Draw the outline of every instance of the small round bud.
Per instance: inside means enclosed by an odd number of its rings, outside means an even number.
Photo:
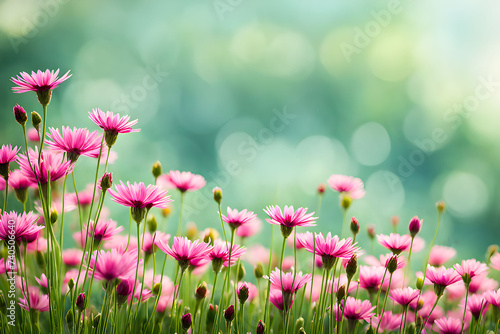
[[[85,298],[86,300],[85,293],[80,293],[77,298],[76,303],[77,308],[81,311],[83,311],[86,307],[86,305]]]
[[[436,208],[439,214],[443,213],[445,209],[445,205],[444,201],[438,201],[436,204]]]
[[[387,264],[387,269],[390,274],[394,273],[397,269],[398,263],[397,255],[393,255],[389,260]]]
[[[237,272],[238,270],[238,281],[241,281],[244,277],[246,275],[246,271],[244,266],[240,261],[239,266]]]
[[[352,279],[352,277],[356,274],[357,268],[357,257],[354,253],[349,260],[346,267],[346,273],[348,280]]]
[[[152,169],[152,173],[155,179],[159,177],[162,173],[162,166],[160,162],[158,161],[157,161],[153,164]]]
[[[422,289],[424,285],[424,278],[422,277],[418,277],[416,283],[416,287],[418,290],[422,290]]]
[[[148,224],[148,230],[152,235],[155,231],[156,232],[158,224],[155,216],[153,215],[151,215],[148,219],[147,226]]]
[[[259,322],[256,329],[256,333],[259,334],[264,334],[265,330],[265,324],[261,321],[263,320],[259,320]]]
[[[161,289],[161,283],[158,282],[154,284],[152,291],[155,295],[158,295]]]
[[[27,119],[27,114],[25,110],[18,104],[15,105],[13,109],[15,117],[16,120],[19,124],[24,126],[26,124],[28,117]]]
[[[295,325],[295,332],[297,332],[302,328],[304,327],[305,322],[303,317],[299,317],[296,322]]]
[[[230,305],[225,311],[224,313],[224,317],[228,323],[234,320],[235,316],[234,305]]]
[[[68,280],[68,287],[71,291],[74,287],[75,285],[75,282],[73,278],[70,278],[69,282]]]
[[[222,191],[220,187],[216,187],[212,189],[213,195],[213,197],[215,201],[219,204],[221,203],[222,199]]]
[[[211,228],[208,228],[203,231],[203,241],[206,243],[210,243],[208,244],[213,245],[215,240],[219,237],[219,233],[215,229]]]
[[[167,218],[171,213],[172,211],[171,207],[166,207],[168,208],[163,208],[161,211],[163,218]]]
[[[238,290],[237,296],[241,304],[244,304],[248,298],[249,296],[249,289],[247,284],[245,283],[243,283]]]
[[[395,227],[398,226],[400,220],[398,216],[392,216],[391,219],[391,225]]]
[[[418,216],[414,216],[411,220],[409,224],[409,231],[412,238],[414,238],[419,232],[422,226],[422,224],[423,220],[419,220]]]
[[[374,329],[370,324],[369,327],[367,330],[366,334],[375,334],[375,330]]]
[[[301,326],[297,332],[299,334],[306,334],[305,329],[302,327]]]
[[[202,282],[198,287],[195,292],[195,296],[197,300],[201,300],[206,297],[208,291],[207,287],[207,283],[206,282]]]
[[[190,328],[192,323],[191,314],[189,313],[185,314],[184,314],[181,319],[181,323],[184,330],[186,331]]]
[[[257,279],[258,279],[262,278],[264,274],[263,273],[263,267],[261,263],[258,263],[254,268],[254,274]]]
[[[352,198],[346,195],[343,195],[341,199],[341,207],[345,210],[347,210],[350,206],[352,202]]]
[[[346,288],[345,285],[342,285],[337,291],[337,302],[340,306],[341,302],[345,296],[346,292]]]
[[[99,313],[93,318],[92,323],[93,328],[97,328],[99,325],[99,324],[101,317],[101,313]]]
[[[369,238],[373,240],[375,237],[375,225],[371,224],[370,223],[367,227],[367,231]]]
[[[317,190],[317,191],[320,196],[324,194],[326,190],[326,184],[324,183],[322,183],[318,185]]]
[[[100,181],[100,186],[103,192],[106,192],[112,185],[112,173],[104,173]]]
[[[350,226],[351,232],[352,232],[354,236],[358,234],[360,229],[359,223],[358,220],[354,217],[352,217]]]
[[[420,310],[422,309],[424,305],[424,301],[421,299],[419,299],[417,305],[417,309]]]
[[[405,333],[408,334],[414,334],[416,333],[415,322],[414,324],[413,322],[409,324]]]
[[[499,248],[498,249],[498,245],[490,245],[487,250],[486,256],[486,260],[487,264],[489,264],[491,257],[497,253]]]
[[[31,114],[32,120],[32,124],[35,129],[39,132],[39,125],[41,124],[42,120],[41,116],[35,111],[34,110]]]
[[[58,213],[56,209],[54,208],[52,208],[50,212],[50,220],[52,224],[55,224],[57,222],[58,218]]]

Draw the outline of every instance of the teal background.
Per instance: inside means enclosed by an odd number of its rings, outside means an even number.
[[[366,225],[376,224],[378,233],[390,233],[390,217],[397,214],[401,219],[400,232],[404,232],[411,217],[417,215],[425,220],[422,235],[430,242],[436,225],[435,201],[444,200],[448,207],[436,243],[458,247],[458,257],[482,257],[488,244],[498,242],[498,202],[500,75],[498,38],[499,4],[495,2],[451,1],[374,1],[366,2],[209,0],[201,1],[55,1],[1,0],[0,5],[0,144],[23,145],[20,129],[12,117],[12,108],[17,102],[29,111],[41,111],[34,93],[12,94],[9,78],[23,71],[60,68],[62,73],[70,69],[73,76],[54,91],[49,110],[49,126],[65,125],[97,129],[87,115],[95,107],[139,118],[140,133],[120,135],[114,148],[119,158],[110,168],[116,180],[153,182],[150,172],[153,161],[160,160],[164,170],[181,169],[204,175],[209,185],[199,192],[187,194],[185,218],[201,227],[220,227],[216,207],[211,198],[212,186],[222,186],[225,205],[254,211],[264,219],[263,207],[270,204],[304,206],[317,211],[316,186],[335,173],[354,175],[365,181],[367,196],[353,204],[348,216],[356,215],[363,229],[359,240],[366,245]],[[342,215],[335,192],[327,189],[316,230],[339,232]],[[76,166],[77,182],[81,190],[92,181],[94,162],[81,157]],[[179,209],[178,193],[172,190],[174,211],[165,230],[175,234]],[[108,200],[113,217],[126,227],[128,220],[127,210]],[[268,223],[262,235],[254,240],[268,245]]]

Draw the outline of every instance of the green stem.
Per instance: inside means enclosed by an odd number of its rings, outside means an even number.
[[[430,316],[434,310],[438,303],[442,295],[442,294],[438,296],[437,296],[436,300],[431,310],[425,320],[422,326],[419,330],[419,333],[421,333],[423,328],[425,328],[425,326]],[[380,320],[379,324],[381,322]]]
[[[385,295],[383,304],[380,316],[379,315],[379,320],[375,333],[378,333],[379,327],[382,321],[383,317],[385,313],[385,308],[386,304],[390,289],[392,278],[393,274],[391,272],[390,275],[389,282],[388,286],[387,291]],[[382,290],[382,286],[381,284],[381,288]],[[383,285],[383,282],[382,283]]]
[[[224,225],[221,211],[221,205],[222,204],[218,203],[219,213],[221,224],[221,225],[223,232],[226,244],[227,244],[227,239]]]
[[[465,300],[464,311],[462,321],[461,331],[463,334],[464,323],[465,325],[465,319],[467,307],[468,297],[469,291],[469,287],[470,283],[466,283],[466,296]]]
[[[4,199],[3,212],[5,212],[7,207],[8,191],[8,178],[5,178],[4,176],[5,184],[6,182],[5,187],[5,195]]]

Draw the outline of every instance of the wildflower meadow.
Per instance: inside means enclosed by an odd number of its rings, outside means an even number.
[[[409,222],[392,218],[393,234],[379,234],[374,226],[351,215],[349,210],[354,202],[364,200],[364,182],[356,176],[333,174],[321,184],[310,184],[316,191],[317,208],[310,208],[272,203],[254,212],[247,207],[227,207],[223,188],[213,187],[213,200],[203,212],[214,224],[202,231],[183,220],[184,200],[207,185],[205,177],[188,171],[163,171],[161,161],[143,168],[152,169],[149,179],[123,179],[113,171],[115,143],[125,136],[131,136],[140,131],[140,121],[118,113],[97,108],[87,111],[93,127],[89,129],[70,124],[57,128],[51,127],[51,97],[79,74],[48,70],[12,75],[12,92],[36,95],[40,107],[29,115],[21,105],[13,106],[10,128],[17,128],[15,141],[25,142],[20,147],[4,142],[0,149],[0,188],[4,194],[0,222],[1,256],[0,263],[0,327],[2,333],[286,333],[439,333],[444,334],[473,333],[498,333],[500,318],[500,292],[499,287],[500,255],[495,247],[484,246],[485,258],[457,258],[457,249],[435,243],[447,203],[435,202],[435,215],[424,220],[415,215]],[[76,187],[75,174],[82,159],[91,159],[95,169],[84,172],[86,189]],[[334,223],[322,220],[321,207],[339,205],[341,214]],[[338,194],[338,201],[327,204],[321,201],[326,191]],[[78,228],[71,231],[74,240],[65,239],[69,220],[76,220]],[[115,212],[124,208],[129,212],[129,220],[113,219]],[[434,238],[425,241],[420,235],[422,228],[433,232]],[[367,232],[369,243],[359,243],[356,236]],[[382,255],[373,251],[375,243],[386,249]],[[173,209],[180,213],[178,221],[169,218]],[[270,235],[261,232],[263,224],[270,224]],[[323,234],[315,229],[319,224],[329,231]],[[411,263],[417,252],[422,263]],[[278,235],[280,242],[273,242]]]

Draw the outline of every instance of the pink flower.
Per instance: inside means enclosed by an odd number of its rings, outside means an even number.
[[[273,259],[270,259],[270,250],[259,244],[256,244],[249,247],[243,258],[252,265],[254,266],[258,264],[259,263],[263,265],[267,265],[269,262],[271,260],[271,262],[276,262],[276,257],[273,253],[272,258]]]
[[[91,257],[89,271],[89,277],[92,277],[92,274],[95,270],[94,278],[98,280],[111,281],[115,279],[125,280],[134,276],[137,265],[137,253],[129,250],[128,252],[122,253],[115,249],[113,249],[109,252],[101,251],[99,253],[95,252]],[[141,259],[139,263],[143,263]]]
[[[474,259],[471,259],[467,260],[462,260],[462,265],[456,264],[453,267],[457,272],[464,280],[465,281],[467,274],[469,278],[469,280],[473,277],[477,275],[481,275],[486,273],[488,269],[488,268],[485,264],[478,261]]]
[[[7,165],[6,169],[7,168],[9,163],[16,160],[19,149],[17,146],[13,148],[12,145],[3,145],[0,149],[0,165]]]
[[[436,268],[428,265],[426,273],[426,282],[430,282],[434,284],[436,294],[439,295],[443,293],[445,287],[446,287],[461,280],[461,278],[456,271],[451,268],[447,269],[444,267],[440,267]]]
[[[31,253],[42,252],[42,253],[46,252],[47,248],[47,240],[41,236],[39,236],[43,233],[41,231],[35,241],[29,242],[28,242],[26,246],[28,254]]]
[[[361,179],[350,176],[335,174],[330,176],[327,182],[332,189],[338,192],[342,195],[346,195],[353,199],[358,199],[363,198],[365,194],[364,185]]]
[[[283,297],[282,291],[278,289],[271,289],[269,293],[269,301],[277,308],[282,311],[284,310],[286,311],[290,310],[291,306],[293,305],[294,299],[294,295],[289,295],[288,299]]]
[[[249,302],[253,301],[253,300],[259,296],[259,292],[257,288],[254,284],[247,282],[238,282],[237,289],[237,294],[239,295],[240,290],[245,284],[247,287],[249,292],[248,299]]]
[[[438,328],[440,334],[460,334],[462,330],[462,320],[460,319],[455,318],[451,317],[444,317],[438,319],[434,321],[435,326]]]
[[[307,235],[304,233],[298,233],[296,234],[297,238],[295,242],[295,240],[292,236],[292,238],[288,238],[287,241],[288,246],[292,249],[296,248],[297,250],[305,248],[305,246],[300,242],[299,237],[302,238],[303,238]]]
[[[0,177],[0,191],[4,191],[6,186],[6,183],[4,178],[2,177]]]
[[[343,286],[346,287],[348,280],[346,274],[341,274],[338,278],[334,279],[333,287],[331,279],[328,283],[328,291],[332,292],[332,287],[333,289],[333,293],[337,293],[338,289]],[[351,281],[348,288],[347,286],[347,293],[348,293],[352,291],[358,287],[358,283],[354,281]]]
[[[423,220],[419,220],[418,216],[414,216],[411,220],[409,224],[409,231],[411,236],[414,237],[418,234],[422,226],[423,222]]]
[[[66,72],[61,78],[58,78],[59,68],[55,72],[47,70],[44,72],[38,70],[36,73],[32,71],[31,75],[25,72],[21,72],[16,78],[12,77],[11,81],[18,86],[16,86],[11,89],[16,93],[22,93],[30,91],[41,92],[53,89],[73,75],[68,73],[71,71]]]
[[[207,244],[202,242],[199,240],[191,241],[185,237],[174,237],[174,241],[171,249],[168,244],[164,244],[162,240],[158,240],[156,244],[163,252],[171,256],[179,262],[179,266],[184,270],[193,262],[195,264],[200,261],[207,260],[212,248],[212,247]]]
[[[100,192],[97,188],[94,196],[94,184],[88,184],[84,190],[78,192],[78,194],[72,193],[68,194],[66,200],[66,205],[70,205],[76,207],[79,205],[83,208],[87,207],[91,204],[93,200],[98,199],[100,195]]]
[[[139,132],[141,129],[131,129],[137,122],[137,120],[129,121],[131,116],[125,116],[120,118],[120,114],[113,114],[111,111],[103,112],[98,108],[96,109],[92,109],[92,113],[89,112],[89,116],[92,121],[97,125],[104,130],[104,134],[106,143],[108,147],[112,147],[117,140],[118,134],[122,133]]]
[[[370,318],[374,315],[373,312],[376,306],[372,306],[370,302],[367,300],[362,301],[349,296],[346,300],[344,307],[344,317],[349,320],[356,321],[361,320],[370,321]]]
[[[33,142],[38,142],[40,141],[40,137],[37,130],[34,128],[29,128],[27,132],[28,141],[29,140]]]
[[[42,272],[40,279],[35,276],[35,279],[40,286],[46,289],[48,288],[48,280],[46,276]]]
[[[83,251],[79,249],[64,249],[62,253],[62,257],[63,263],[67,266],[76,266],[80,264],[82,259]]]
[[[281,272],[277,267],[275,269],[271,274],[269,278],[271,283],[271,289],[277,289],[282,290],[286,294],[291,294],[296,293],[298,289],[299,289],[312,280],[312,275],[308,274],[302,275],[302,272],[297,273],[291,272],[287,273]]]
[[[490,267],[495,270],[500,271],[500,253],[495,253],[490,259]]]
[[[378,267],[387,267],[388,263],[393,256],[393,254],[392,253],[388,253],[384,255],[380,255],[380,260],[373,256],[369,255],[365,256],[364,260],[368,265]],[[397,269],[400,269],[405,266],[405,262],[403,257],[397,257]]]
[[[35,183],[31,180],[25,177],[21,171],[17,169],[11,172],[9,176],[9,186],[16,190],[22,190],[26,189],[30,187],[36,186],[36,183]]]
[[[358,251],[356,244],[352,244],[352,239],[350,238],[339,240],[339,238],[336,234],[333,238],[329,232],[325,238],[322,233],[315,234],[315,249],[314,246],[314,236],[311,232],[307,232],[297,237],[298,239],[303,246],[310,252],[322,257],[322,261],[326,268],[331,268],[337,258],[346,259],[350,259],[350,257]]]
[[[192,172],[183,172],[171,170],[168,174],[161,175],[158,179],[161,184],[168,188],[177,188],[180,192],[193,191],[203,188],[207,184],[203,176],[191,173]]]
[[[155,243],[161,239],[163,243],[168,244],[169,241],[171,236],[162,232],[158,231],[156,231],[152,236],[151,234],[146,232],[145,236],[144,237],[144,242],[142,245],[142,250],[147,254],[151,254],[155,252],[156,250]]]
[[[405,307],[406,307],[412,302],[417,299],[420,293],[420,291],[409,287],[405,288],[401,288],[392,290],[389,297],[394,301],[399,304]]]
[[[239,226],[236,231],[236,235],[241,237],[243,238],[247,238],[257,234],[261,231],[262,227],[262,222],[259,218],[255,217],[255,218]]]
[[[220,240],[216,240],[213,247],[208,255],[208,257],[212,262],[213,267],[215,272],[218,273],[222,265],[228,268],[229,262],[229,253],[230,245],[224,241]],[[235,264],[238,258],[242,256],[246,252],[245,248],[238,245],[233,244],[231,252],[231,266]]]
[[[484,293],[484,297],[487,302],[492,305],[500,309],[500,290],[492,290]]]
[[[397,314],[393,313],[390,311],[384,311],[382,318],[381,316],[381,321],[380,326],[378,326],[379,322],[379,320],[375,315],[372,319],[372,328],[377,328],[377,325],[379,328],[378,333],[390,332],[400,328],[402,314]]]
[[[58,129],[50,128],[48,136],[50,139],[45,141],[55,151],[62,152],[66,152],[68,159],[74,164],[80,155],[96,158],[98,157],[101,145],[101,135],[96,131],[90,132],[85,128],[72,128],[62,126],[62,136]]]
[[[115,235],[119,233],[124,229],[122,226],[118,227],[116,222],[112,220],[109,219],[105,220],[99,220],[96,224],[94,221],[90,221],[90,224],[88,234],[89,237],[93,237],[95,241],[98,245],[102,241],[109,240]]]
[[[377,235],[377,241],[384,247],[390,250],[395,254],[399,254],[404,251],[409,251],[411,243],[411,237],[408,235],[402,235],[391,233],[389,236],[385,235]]]
[[[222,216],[223,221],[229,224],[229,225],[232,229],[236,229],[242,225],[250,222],[256,218],[256,213],[255,215],[253,211],[248,211],[245,209],[239,212],[238,210],[229,208],[228,206],[227,211],[227,216],[223,215]]]
[[[430,265],[438,267],[443,265],[452,258],[456,255],[456,250],[450,247],[435,245],[434,245],[431,250],[429,259],[429,263]]]
[[[29,149],[29,162],[27,155],[21,154],[19,155],[18,162],[22,173],[33,182],[39,181],[42,185],[48,183],[47,175],[47,171],[50,175],[50,181],[55,181],[72,172],[73,166],[70,161],[63,161],[63,155],[61,154],[49,151],[42,152],[41,157],[41,164],[39,164],[38,157],[38,150]],[[33,174],[32,166],[34,170]]]
[[[38,216],[32,212],[17,214],[13,210],[9,213],[4,211],[0,217],[0,238],[6,242],[8,242],[11,236],[14,235],[14,239],[19,245],[22,241],[31,242],[38,238],[40,232],[44,227],[36,224]]]
[[[317,217],[312,217],[315,212],[306,214],[308,208],[298,208],[295,212],[293,206],[285,206],[283,212],[279,206],[268,206],[264,211],[269,215],[270,219],[266,219],[266,221],[272,224],[276,225],[280,225],[285,228],[290,230],[290,235],[292,229],[297,226],[314,226]]]
[[[378,291],[380,288],[385,271],[386,271],[384,267],[374,267],[360,266],[359,273],[359,283],[360,287],[369,291],[374,292]],[[390,278],[388,274],[384,279],[384,283]]]
[[[487,310],[487,302],[484,297],[483,295],[481,295],[473,294],[469,296],[467,303],[467,308],[471,313],[474,317],[477,320],[481,314],[481,312],[485,313]]]
[[[27,311],[33,310],[31,311],[45,312],[49,310],[49,300],[48,296],[44,294],[40,294],[39,289],[33,286],[29,288],[29,305],[23,290],[23,298],[19,298],[19,306]]]

